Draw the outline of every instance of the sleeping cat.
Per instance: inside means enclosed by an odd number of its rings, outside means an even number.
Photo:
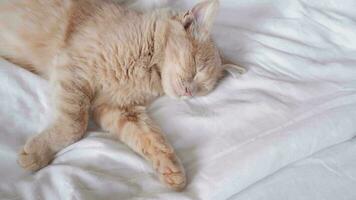
[[[110,0],[14,0],[0,6],[0,56],[50,80],[55,112],[55,121],[39,134],[29,139],[20,152],[18,162],[25,169],[35,171],[49,164],[56,152],[81,139],[86,131],[89,116],[92,115],[97,124],[152,163],[161,181],[177,191],[185,187],[186,181],[184,170],[171,146],[164,137],[160,129],[147,114],[145,108],[153,100],[162,95],[167,95],[173,98],[189,98],[209,93],[223,74],[224,69],[217,49],[209,35],[218,6],[218,0],[202,1],[190,10],[182,13],[165,10],[159,10],[148,13],[142,13],[130,10]]]

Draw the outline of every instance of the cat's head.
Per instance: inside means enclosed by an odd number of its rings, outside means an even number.
[[[175,98],[189,98],[195,96],[200,96],[205,95],[212,91],[218,82],[222,77],[224,73],[224,68],[217,48],[210,36],[210,32],[219,6],[218,0],[206,0],[195,5],[192,9],[174,16],[169,23],[165,52],[165,56],[162,71],[162,83],[164,91],[168,96]]]

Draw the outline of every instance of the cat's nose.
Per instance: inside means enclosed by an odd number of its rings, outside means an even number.
[[[185,86],[185,91],[184,96],[191,97],[193,96],[193,94],[190,88],[186,87]]]
[[[183,96],[191,98],[191,97],[195,96],[196,90],[196,86],[194,84],[190,84],[189,86],[184,87],[184,92]]]

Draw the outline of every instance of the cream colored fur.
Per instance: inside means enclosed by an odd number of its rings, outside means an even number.
[[[53,88],[52,93],[56,114],[54,123],[39,134],[28,140],[19,154],[19,164],[27,170],[37,170],[49,164],[56,152],[77,141],[83,137],[87,127],[89,115],[93,115],[94,119],[102,128],[115,136],[149,161],[157,171],[160,180],[173,189],[180,190],[187,184],[184,170],[172,148],[159,129],[146,113],[145,108],[153,99],[165,94],[174,98],[188,98],[209,93],[223,75],[223,69],[218,51],[209,36],[210,29],[218,7],[218,1],[214,0],[203,1],[187,12],[179,13],[163,10],[146,13],[141,13],[129,10],[109,0],[16,0],[0,6],[0,56],[50,80]]]

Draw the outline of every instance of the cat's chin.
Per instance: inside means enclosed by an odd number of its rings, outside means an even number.
[[[175,95],[171,95],[167,94],[165,95],[172,99],[177,100],[182,100],[183,97],[181,96]]]
[[[181,96],[180,95],[179,100],[188,100],[194,98],[190,96]]]
[[[180,100],[188,100],[193,98],[193,96],[189,96],[177,94],[177,92],[173,91],[170,92],[165,94],[168,94],[166,95],[173,99]]]
[[[185,96],[174,94],[166,94],[169,98],[177,100],[188,100],[193,98],[193,96]]]

